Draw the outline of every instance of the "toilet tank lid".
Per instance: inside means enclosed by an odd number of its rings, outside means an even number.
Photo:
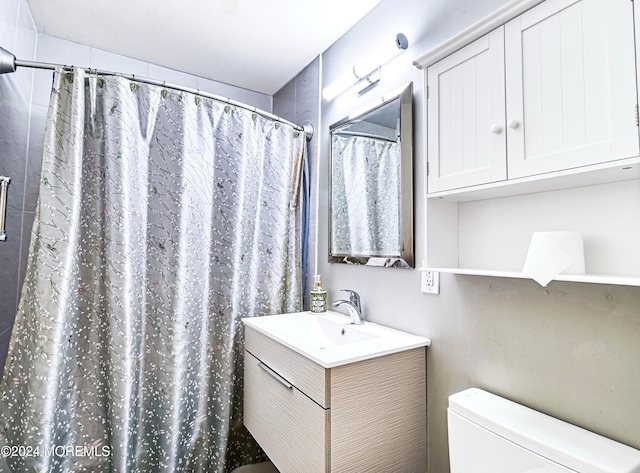
[[[559,464],[582,473],[640,473],[640,451],[612,440],[482,390],[476,388],[472,388],[449,396],[449,408],[456,413],[481,426],[535,453]]]

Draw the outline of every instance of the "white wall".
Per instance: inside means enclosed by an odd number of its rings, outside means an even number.
[[[323,102],[321,112],[321,169],[319,195],[320,208],[317,219],[320,228],[319,269],[331,300],[339,297],[338,290],[347,287],[361,293],[366,319],[429,337],[433,344],[428,350],[428,397],[429,472],[448,472],[446,411],[448,395],[471,386],[483,388],[640,449],[640,402],[637,395],[640,382],[640,288],[553,282],[545,289],[533,281],[469,276],[441,275],[441,294],[437,296],[420,293],[420,273],[416,270],[391,269],[328,263],[328,126],[344,117],[373,103],[413,80],[415,100],[415,186],[416,260],[418,265],[425,254],[425,197],[426,189],[424,97],[421,72],[412,65],[413,59],[490,13],[507,0],[383,0],[380,5],[322,55],[322,81],[325,86],[372,53],[387,47],[399,31],[409,38],[410,48],[383,68],[381,84],[359,99],[347,92],[331,102]]]

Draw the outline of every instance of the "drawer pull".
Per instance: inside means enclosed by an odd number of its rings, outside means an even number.
[[[262,362],[259,362],[258,365],[261,368],[266,372],[272,377],[279,382],[288,389],[292,389],[293,385],[291,384],[282,377],[277,373]]]

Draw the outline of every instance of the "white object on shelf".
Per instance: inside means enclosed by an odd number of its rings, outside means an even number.
[[[585,274],[583,237],[580,232],[537,232],[533,233],[523,269],[523,273],[533,279],[544,287],[559,274]]]

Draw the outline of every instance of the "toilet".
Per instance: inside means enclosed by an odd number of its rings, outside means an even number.
[[[476,388],[472,388],[449,396],[448,421],[450,469],[452,473],[640,473],[640,451],[487,392]]]

